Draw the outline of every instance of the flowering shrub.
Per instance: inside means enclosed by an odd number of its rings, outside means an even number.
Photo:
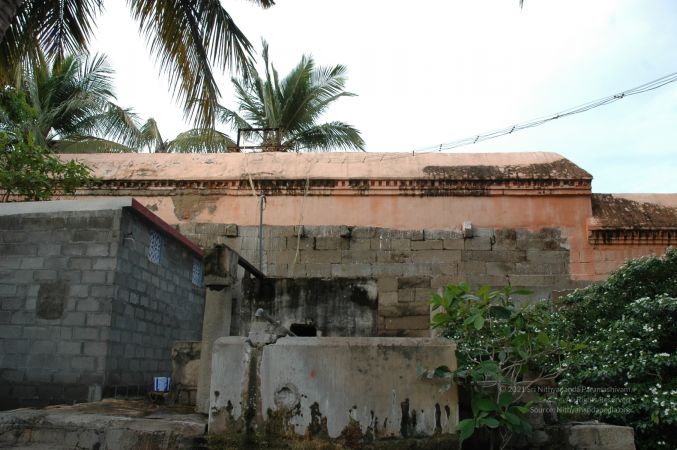
[[[560,411],[579,418],[592,418],[615,424],[632,426],[635,430],[638,449],[672,449],[677,435],[677,278],[677,250],[672,249],[663,258],[647,257],[632,261],[624,265],[605,282],[577,291],[564,299],[563,308],[556,312],[551,323],[566,340],[586,345],[581,351],[565,354],[567,369],[559,378],[558,405]],[[559,360],[550,362],[555,366],[561,366]]]

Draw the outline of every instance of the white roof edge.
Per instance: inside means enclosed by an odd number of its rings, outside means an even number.
[[[77,200],[64,200],[44,201],[20,202],[0,203],[0,216],[47,213],[89,211],[108,210],[115,210],[132,206],[132,197],[114,197],[112,198]]]

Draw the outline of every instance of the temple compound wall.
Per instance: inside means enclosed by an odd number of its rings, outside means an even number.
[[[298,154],[294,153],[233,153],[210,155],[146,154],[64,155],[64,159],[77,159],[92,167],[99,184],[76,195],[86,197],[130,195],[205,249],[218,245],[226,245],[257,266],[270,280],[244,283],[241,292],[234,295],[231,334],[246,334],[246,320],[261,302],[268,305],[286,325],[302,322],[312,323],[327,335],[337,335],[336,328],[327,328],[328,317],[355,316],[360,309],[360,317],[376,317],[376,331],[371,330],[368,319],[354,329],[357,336],[428,336],[430,292],[450,283],[465,281],[473,285],[526,287],[534,292],[531,299],[553,298],[565,291],[605,278],[627,259],[662,253],[677,241],[677,195],[646,195],[592,194],[592,175],[556,153],[445,154],[355,153]],[[347,293],[304,297],[291,281],[307,278],[371,280],[373,284],[363,304],[355,303]],[[342,314],[335,303],[345,301],[356,308]],[[306,304],[324,305],[324,309],[298,307],[299,297]]]
[[[0,410],[23,406],[66,403],[99,399],[103,396],[142,394],[150,387],[154,376],[171,374],[171,346],[178,340],[197,340],[201,337],[204,294],[202,275],[202,251],[141,205],[129,198],[117,198],[98,201],[71,201],[12,203],[0,205]]]

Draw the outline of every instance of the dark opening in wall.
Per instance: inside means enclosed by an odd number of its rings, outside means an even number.
[[[303,324],[295,323],[290,326],[290,331],[297,336],[302,337],[312,337],[317,336],[317,330],[315,326],[310,324]]]

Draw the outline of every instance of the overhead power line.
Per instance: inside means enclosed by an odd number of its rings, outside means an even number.
[[[583,112],[621,100],[627,97],[654,90],[671,83],[677,81],[677,71],[670,74],[649,82],[613,95],[588,102],[556,113],[513,125],[500,129],[437,145],[418,149],[413,151],[415,153],[426,153],[439,152],[492,139],[526,129],[542,125],[548,122]]]

